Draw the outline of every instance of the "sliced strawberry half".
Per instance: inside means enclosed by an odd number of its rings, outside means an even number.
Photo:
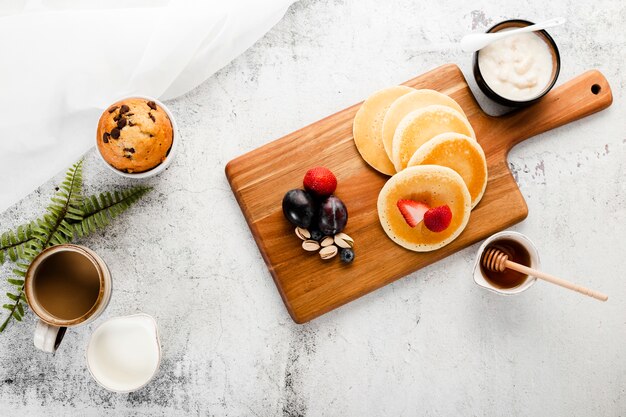
[[[407,224],[412,228],[418,225],[424,218],[425,213],[431,208],[424,203],[408,199],[402,199],[397,201],[397,206],[400,212],[403,216]]]
[[[425,213],[423,218],[424,224],[430,231],[435,232],[441,232],[447,229],[451,223],[452,217],[452,213],[448,205],[442,205],[429,210]]]

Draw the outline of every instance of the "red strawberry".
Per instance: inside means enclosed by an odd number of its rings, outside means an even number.
[[[337,180],[334,174],[328,169],[324,167],[315,167],[307,171],[304,177],[303,184],[306,190],[320,197],[329,196],[335,192],[337,185]]]
[[[424,214],[430,209],[427,205],[423,203],[408,199],[402,199],[397,201],[397,206],[400,212],[403,216],[408,225],[412,228],[416,226],[424,219]]]
[[[424,224],[430,231],[435,232],[441,232],[447,229],[451,223],[452,217],[452,213],[448,205],[443,205],[431,209],[427,211],[424,215]]]

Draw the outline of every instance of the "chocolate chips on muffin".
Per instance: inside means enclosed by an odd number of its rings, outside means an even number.
[[[103,157],[110,165],[119,170],[130,173],[144,172],[154,168],[165,160],[173,143],[173,133],[172,124],[166,112],[155,101],[139,98],[128,98],[112,105],[101,115],[98,127],[97,138],[102,139],[97,142],[99,150]]]

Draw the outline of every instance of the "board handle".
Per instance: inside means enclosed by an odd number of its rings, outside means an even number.
[[[561,126],[602,110],[610,106],[613,100],[611,89],[604,75],[597,70],[590,70],[576,77],[551,91],[537,103],[526,108],[515,111],[499,118],[498,128],[508,133],[502,137],[509,137],[510,141],[506,149],[506,153],[515,145],[528,138]]]

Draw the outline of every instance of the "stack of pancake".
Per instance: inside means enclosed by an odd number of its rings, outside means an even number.
[[[356,146],[364,160],[376,170],[391,177],[380,192],[378,200],[378,213],[382,227],[391,239],[405,248],[419,252],[430,251],[443,247],[455,239],[467,225],[471,211],[478,203],[484,193],[487,181],[487,167],[484,152],[478,143],[473,129],[459,104],[448,96],[433,90],[418,90],[404,86],[394,86],[374,93],[363,103],[354,120],[353,135]],[[432,232],[422,224],[412,227],[408,225],[397,206],[397,201],[406,199],[422,202],[431,207],[448,205],[452,212],[452,220],[448,228],[441,232]]]

